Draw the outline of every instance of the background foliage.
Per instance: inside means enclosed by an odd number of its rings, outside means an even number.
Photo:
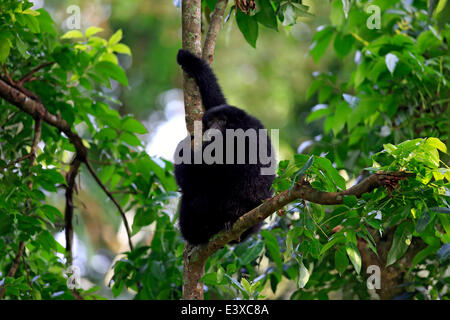
[[[248,15],[236,9],[232,0],[226,12],[229,16],[218,39],[214,67],[230,101],[261,118],[268,128],[280,128],[280,164],[274,190],[286,190],[302,179],[308,179],[315,188],[326,191],[343,190],[366,175],[379,170],[412,172],[415,176],[387,189],[378,189],[360,199],[345,197],[343,205],[326,207],[299,201],[268,220],[263,231],[245,244],[223,248],[208,260],[203,280],[207,289],[205,298],[368,299],[376,295],[366,287],[367,265],[379,265],[383,272],[397,275],[392,293],[403,298],[448,299],[448,265],[450,229],[448,136],[449,118],[449,1],[284,1],[260,0]],[[65,119],[79,134],[89,149],[89,157],[101,180],[129,214],[135,248],[130,252],[120,215],[86,171],[81,171],[76,202],[74,263],[82,268],[83,298],[179,299],[181,295],[183,242],[176,227],[176,200],[178,196],[170,160],[153,157],[150,141],[158,132],[158,125],[174,116],[171,107],[179,98],[173,88],[180,87],[181,73],[175,63],[176,50],[181,46],[179,9],[169,2],[151,1],[122,1],[84,2],[47,1],[41,10],[26,1],[0,0],[0,62],[5,66],[1,76],[19,80],[33,68],[46,62],[55,63],[35,74],[37,78],[24,86],[39,97],[48,111]],[[0,99],[0,284],[6,287],[6,299],[74,299],[64,277],[67,266],[63,238],[64,178],[75,150],[66,137],[45,123],[35,165],[14,161],[28,154],[33,138],[33,119]],[[82,30],[65,31],[66,6],[76,3],[82,9]],[[368,29],[366,22],[371,14],[364,10],[370,3],[380,7],[380,29]],[[23,259],[14,277],[7,276],[22,240],[25,244]],[[216,1],[202,1],[205,26]]]

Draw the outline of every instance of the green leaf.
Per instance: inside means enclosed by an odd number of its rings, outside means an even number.
[[[112,46],[118,43],[119,43],[122,38],[122,31],[123,30],[119,29],[109,38],[108,43],[109,46]]]
[[[245,251],[239,258],[241,264],[244,265],[250,263],[256,259],[264,249],[264,243],[260,240],[258,240]]]
[[[54,184],[64,184],[65,182],[65,178],[57,171],[53,169],[42,169],[40,173],[40,178],[42,178]]]
[[[215,8],[217,1],[218,0],[206,0],[206,3],[210,10],[213,11]]]
[[[323,170],[333,183],[342,190],[346,190],[346,184],[345,180],[333,166],[330,160],[326,158],[320,157],[315,157],[315,163],[318,164],[319,168]]]
[[[345,34],[337,33],[334,42],[334,48],[337,55],[342,58],[346,56],[352,49],[355,40],[353,36],[349,34],[343,35]]]
[[[300,179],[313,164],[314,162],[314,155],[311,155],[310,157],[305,164],[300,170],[296,172],[292,178],[292,182],[290,187],[289,190],[291,190],[294,186],[296,182]]]
[[[258,23],[255,16],[249,16],[244,13],[238,9],[237,10],[236,17],[236,21],[239,28],[247,42],[253,47],[256,48],[256,41],[258,37]]]
[[[337,250],[336,249],[334,261],[335,263],[335,267],[336,269],[339,273],[342,276],[347,268],[349,261],[347,257],[346,252],[343,248],[341,248]]]
[[[390,154],[395,154],[395,151],[398,149],[397,146],[391,145],[393,144],[387,143],[389,144],[383,144],[383,146],[384,150]]]
[[[39,16],[40,14],[40,12],[33,10],[29,8],[30,9],[27,9],[23,11],[22,10],[22,14],[32,15],[33,16]]]
[[[140,146],[142,141],[133,134],[129,132],[124,132],[120,135],[119,140],[124,142],[131,146]]]
[[[419,218],[416,223],[416,231],[420,233],[421,232],[423,232],[429,223],[431,219],[429,211],[426,211],[422,213],[422,214]]]
[[[201,280],[205,285],[209,285],[213,286],[218,284],[217,277],[217,273],[215,272],[211,272],[204,275]]]
[[[30,15],[23,15],[25,21],[29,29],[32,33],[40,33],[40,28],[39,21],[37,18],[37,17]]]
[[[113,51],[118,53],[130,55],[131,57],[131,52],[130,48],[126,45],[121,43],[117,43],[119,44],[116,44],[112,47]]]
[[[121,126],[122,130],[128,131],[134,133],[140,134],[144,134],[148,133],[148,132],[144,125],[143,126],[140,122],[133,118],[129,117],[126,118],[122,120],[122,124]]]
[[[435,254],[438,249],[438,247],[433,246],[429,246],[424,249],[418,252],[413,259],[411,265],[410,269],[408,271],[408,275],[415,267],[415,266],[425,259],[425,258],[431,254]]]
[[[61,39],[71,39],[82,38],[85,36],[78,30],[71,30],[67,32],[62,36],[61,35]]]
[[[333,87],[332,87],[328,85],[324,85],[319,89],[319,93],[318,98],[319,103],[323,103],[327,101],[330,97],[332,94],[334,90]]]
[[[3,63],[5,62],[10,52],[10,48],[11,48],[9,39],[0,37],[0,62]]]
[[[323,80],[321,79],[317,79],[312,82],[307,91],[305,97],[306,99],[310,99],[314,93],[316,93],[318,89],[320,89],[323,84]]]
[[[277,31],[278,29],[276,16],[272,6],[270,2],[270,0],[257,0],[257,6],[259,9],[255,16],[258,22],[267,27],[273,29]]]
[[[345,247],[346,252],[355,269],[358,274],[360,274],[361,268],[361,257],[359,251],[356,246],[352,243],[348,243]]]
[[[280,271],[283,270],[283,263],[282,261],[280,249],[277,241],[275,237],[270,232],[266,230],[261,230],[261,234],[264,238],[265,245],[269,252],[273,260],[276,264]]]
[[[126,86],[128,86],[128,82],[127,77],[124,70],[120,67],[111,62],[107,61],[99,61],[95,66],[95,71],[105,76],[113,79]]]
[[[90,37],[98,33],[103,31],[105,29],[98,27],[92,26],[88,28],[87,28],[85,32],[85,36],[88,37]]]
[[[345,240],[344,235],[343,237],[342,233],[339,233],[337,234],[323,246],[320,252],[321,257],[323,254],[337,243],[340,242],[344,242]]]
[[[239,291],[240,290],[243,295],[245,299],[248,299],[249,297],[247,292],[243,286],[235,279],[227,274],[224,275],[231,281],[232,285],[236,287]]]
[[[428,30],[423,32],[417,37],[417,45],[418,51],[421,55],[422,54],[427,51],[432,50],[438,47],[441,43],[441,42],[434,34],[431,30]]]
[[[348,196],[344,196],[343,201],[344,204],[350,208],[352,208],[356,205],[358,201],[356,196],[352,195]]]
[[[336,111],[334,116],[334,120],[333,124],[332,129],[335,135],[337,135],[344,127],[350,114],[352,113],[352,110],[345,101],[341,103],[336,106]]]
[[[300,235],[302,235],[301,234],[303,230],[302,228],[294,227],[295,228],[289,230],[286,237],[286,249],[283,255],[284,259],[285,264],[286,263],[291,260],[292,256],[294,252],[293,245],[294,239]]]
[[[138,208],[135,215],[133,219],[132,231],[132,235],[134,235],[144,226],[146,226],[154,222],[158,216],[157,211],[153,210],[151,209],[153,208]]]
[[[51,221],[55,221],[56,218],[61,218],[62,220],[63,216],[62,213],[56,208],[53,206],[45,204],[40,208],[44,213]]]
[[[365,80],[369,63],[366,62],[368,61],[363,61],[357,68],[354,79],[355,87],[359,87],[363,82]]]
[[[447,152],[447,148],[445,144],[438,139],[438,138],[431,137],[426,140],[426,144],[427,144],[436,148],[441,151],[445,153]]]
[[[311,122],[319,119],[330,114],[331,112],[331,110],[328,107],[324,108],[318,109],[310,113],[306,119],[307,124],[308,123],[312,123]],[[325,106],[327,105],[322,105]]]
[[[310,273],[308,269],[304,266],[302,259],[298,259],[299,267],[298,286],[300,288],[304,288],[307,283],[308,282],[310,277]]]
[[[386,265],[387,266],[391,265],[404,255],[408,248],[411,240],[412,234],[413,229],[414,229],[413,225],[409,222],[405,221],[398,226],[395,232],[393,242],[391,248],[388,253]]]
[[[111,141],[117,139],[117,134],[116,130],[108,127],[103,129],[98,133],[98,138],[101,140],[107,140]]]
[[[100,171],[98,175],[99,178],[103,184],[107,183],[112,176],[115,170],[115,167],[112,165],[108,165],[110,166],[102,166]]]
[[[244,288],[247,293],[251,293],[251,286],[247,279],[243,277],[241,279],[241,284]]]
[[[310,49],[310,54],[313,58],[316,64],[325,52],[333,36],[333,28],[329,26],[328,26],[316,33],[314,37],[314,41],[311,48]]]
[[[79,79],[80,85],[84,88],[89,91],[91,91],[93,87],[92,86],[92,85],[88,79],[83,77]]]

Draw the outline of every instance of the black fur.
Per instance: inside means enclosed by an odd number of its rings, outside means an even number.
[[[230,228],[235,221],[245,213],[261,204],[263,200],[272,197],[271,186],[275,175],[261,175],[261,164],[258,153],[257,164],[248,164],[248,153],[244,164],[175,164],[175,178],[182,192],[179,223],[181,232],[184,238],[193,245],[206,243],[210,237],[225,228]],[[205,113],[202,120],[204,131],[210,128],[210,123],[220,123],[224,139],[224,147],[226,144],[225,129],[241,129],[245,130],[251,128],[258,130],[264,128],[260,121],[238,108],[227,105],[221,89],[214,74],[207,63],[186,50],[180,50],[176,58],[182,69],[195,79],[199,87],[205,109]],[[240,241],[244,240],[253,233],[259,230],[261,223],[244,232],[241,236]],[[268,139],[267,154],[273,159],[274,155],[271,146],[270,139]],[[203,142],[203,149],[211,142]],[[246,144],[247,153],[249,143],[247,139]],[[190,158],[193,159],[193,150]]]
[[[177,61],[178,63],[186,73],[195,78],[196,82],[199,87],[205,112],[213,107],[226,104],[227,103],[225,98],[214,74],[206,61],[197,57],[187,50],[179,50],[177,57]]]

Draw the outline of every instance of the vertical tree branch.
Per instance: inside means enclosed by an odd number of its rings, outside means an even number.
[[[76,155],[70,166],[69,172],[66,175],[66,181],[67,185],[65,195],[66,200],[65,213],[64,217],[65,219],[65,231],[66,247],[66,251],[68,255],[68,265],[72,265],[73,261],[72,249],[73,239],[73,214],[74,210],[73,201],[73,194],[75,187],[75,180],[78,173],[81,162]]]
[[[214,56],[214,51],[217,37],[220,30],[223,19],[224,14],[229,0],[218,0],[212,15],[203,48],[203,58],[211,64],[213,60]]]
[[[200,57],[202,52],[201,41],[201,0],[182,0],[182,42],[183,48],[192,52]],[[204,265],[200,266],[190,264],[191,258],[189,254],[191,246],[186,242],[184,251],[183,280],[183,299],[203,299],[203,285],[200,280],[204,272]],[[188,132],[192,135],[194,132],[194,121],[202,119],[203,112],[200,93],[194,79],[184,73],[183,84],[185,111],[186,125]]]
[[[192,52],[200,57],[202,52],[201,39],[201,0],[182,0],[182,42],[183,48]],[[194,121],[201,120],[203,113],[200,92],[193,78],[184,73],[183,84],[186,124],[189,134],[193,134],[194,130]]]

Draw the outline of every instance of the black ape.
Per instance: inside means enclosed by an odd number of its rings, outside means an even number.
[[[197,57],[188,51],[180,50],[177,57],[178,62],[186,73],[193,77],[199,87],[205,111],[202,121],[203,125],[203,132],[211,128],[220,130],[223,137],[223,162],[210,164],[175,164],[175,178],[182,192],[179,223],[182,235],[190,244],[199,244],[206,243],[210,237],[225,228],[230,227],[240,216],[261,204],[263,200],[272,197],[271,187],[274,177],[274,173],[271,169],[269,174],[261,174],[261,167],[269,168],[267,160],[261,161],[259,143],[255,149],[258,151],[256,161],[252,161],[249,152],[251,144],[256,142],[248,137],[240,141],[245,141],[244,158],[244,163],[238,161],[237,138],[226,136],[226,129],[254,129],[257,134],[258,142],[260,137],[259,129],[265,129],[260,121],[240,109],[227,104],[216,78],[207,62]],[[264,151],[273,167],[274,155],[269,137],[262,136],[265,141]],[[241,236],[240,241],[244,240],[251,234],[259,230],[261,223],[244,232]],[[226,154],[231,155],[231,150],[225,147],[234,141],[234,152],[231,157],[234,161],[230,164],[226,162]],[[214,140],[203,142],[202,151]],[[194,160],[194,151],[191,151],[191,160]]]

